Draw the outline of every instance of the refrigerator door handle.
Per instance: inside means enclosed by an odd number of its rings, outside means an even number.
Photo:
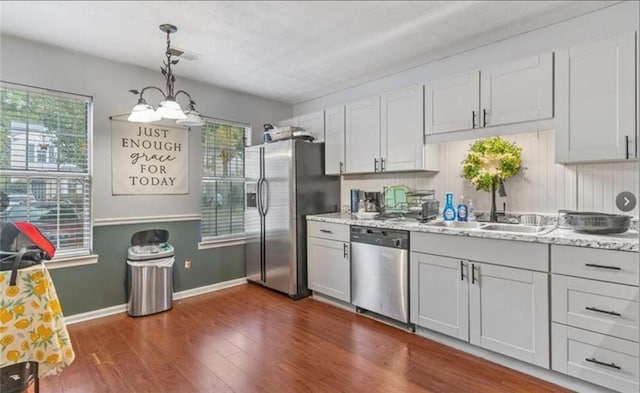
[[[262,180],[261,192],[261,196],[264,195],[264,199],[262,201],[263,214],[265,217],[268,211],[268,207],[269,197],[268,199],[269,193],[268,186],[268,182],[264,177]]]
[[[257,183],[256,202],[259,215],[262,216],[262,211],[261,194],[261,190],[262,178],[260,179],[258,179]]]

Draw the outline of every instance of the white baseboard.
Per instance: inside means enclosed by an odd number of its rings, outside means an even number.
[[[173,299],[176,300],[207,293],[240,285],[247,283],[247,279],[245,277],[222,282],[209,285],[186,290],[174,293]]]
[[[173,299],[177,300],[199,295],[247,283],[246,277],[231,280],[191,289],[181,291],[173,293]],[[65,317],[65,323],[68,325],[104,317],[120,313],[127,312],[127,304],[118,305],[82,313],[72,315]]]

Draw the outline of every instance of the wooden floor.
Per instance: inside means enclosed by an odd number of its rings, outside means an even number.
[[[172,310],[152,316],[133,318],[123,314],[68,326],[77,358],[60,376],[45,377],[40,380],[42,393],[141,392],[367,392],[557,392],[566,390],[362,316],[310,299],[294,301],[284,296],[253,285],[244,285],[212,293],[176,301]]]

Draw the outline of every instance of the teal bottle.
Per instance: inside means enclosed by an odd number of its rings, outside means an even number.
[[[445,201],[445,205],[443,211],[443,219],[446,221],[454,221],[456,218],[456,210],[454,206],[453,197],[453,193],[446,193],[445,196],[446,200]]]

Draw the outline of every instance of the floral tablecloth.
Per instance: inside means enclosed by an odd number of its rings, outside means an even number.
[[[34,361],[39,363],[39,377],[61,373],[63,368],[71,364],[75,357],[58,298],[49,273],[43,264],[18,270],[16,286],[9,286],[11,271],[0,271],[0,367],[7,366],[28,361]]]

